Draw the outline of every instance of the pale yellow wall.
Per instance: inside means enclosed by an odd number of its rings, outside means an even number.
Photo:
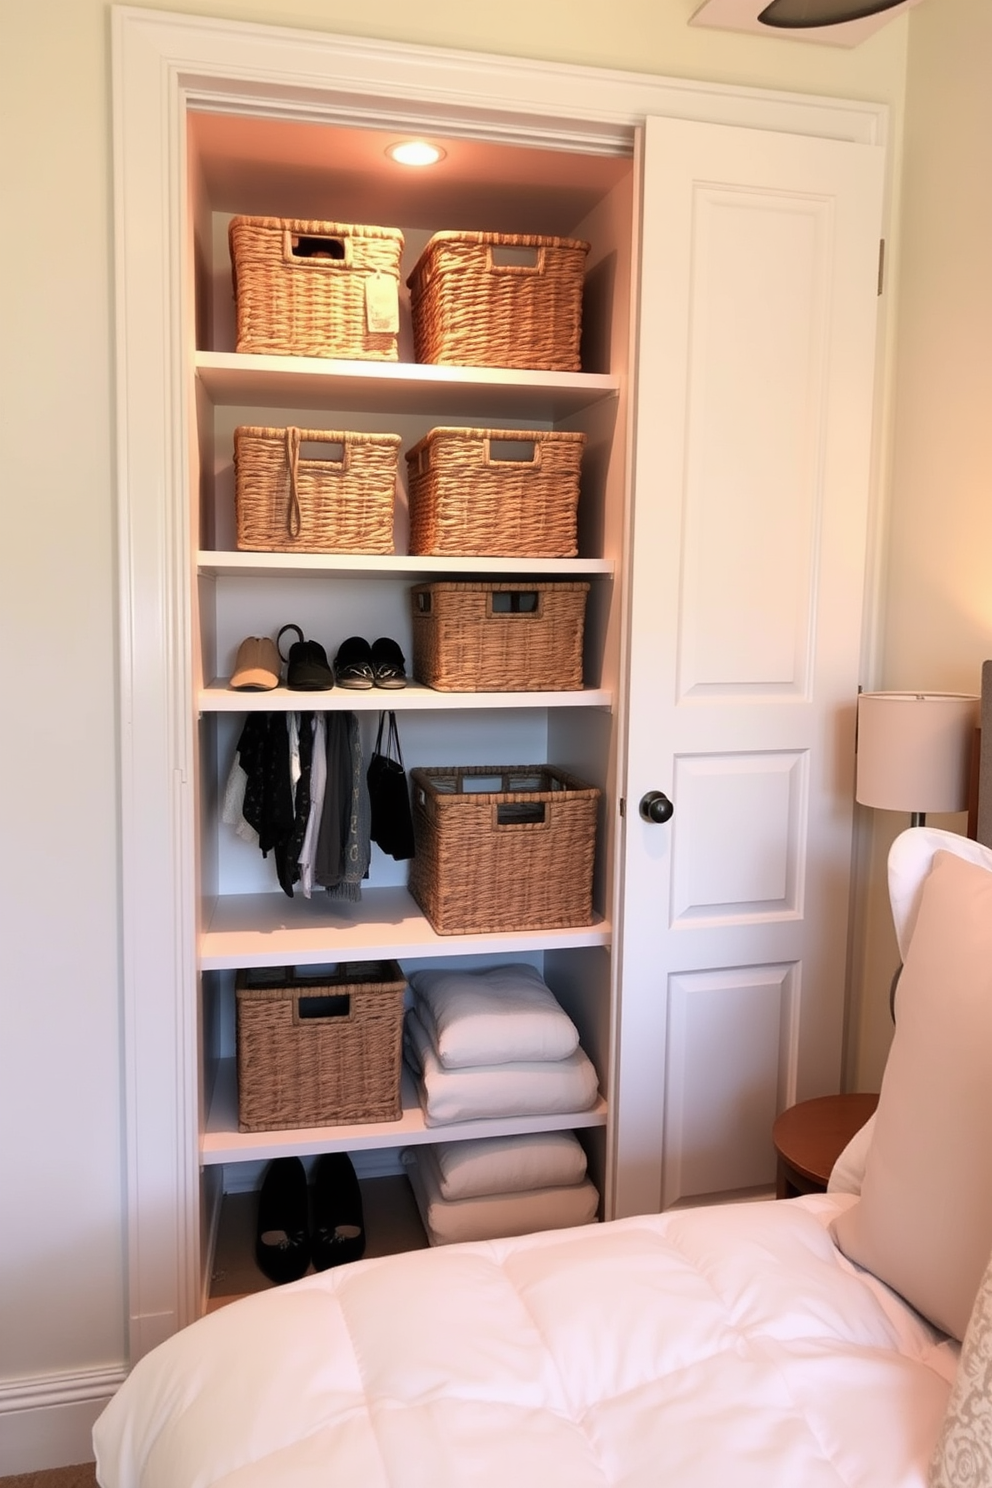
[[[910,17],[894,418],[878,687],[977,692],[982,661],[992,655],[992,86],[992,7],[987,0],[926,0]],[[886,993],[897,957],[884,888],[885,857],[891,838],[909,822],[891,813],[865,813],[872,836],[871,915],[865,951],[864,993],[857,1010],[855,1085],[877,1089],[892,1032]],[[963,831],[963,818],[932,819],[930,824]]]
[[[3,992],[0,1019],[0,1182],[4,1216],[0,1260],[0,1406],[4,1381],[117,1364],[123,1359],[122,1090],[117,846],[116,647],[109,29],[107,0],[0,0],[0,405],[2,409],[0,587],[5,698],[3,737]],[[898,144],[907,37],[916,15],[934,31],[945,11],[978,19],[989,0],[930,0],[853,51],[687,28],[696,0],[509,0],[493,6],[457,0],[347,0],[215,0],[174,8],[217,16],[887,102]],[[963,323],[932,379],[941,398],[940,434],[954,448],[934,459],[912,402],[907,407],[907,438],[920,445],[901,475],[890,631],[892,678],[908,677],[922,648],[929,685],[963,683],[981,650],[973,614],[959,611],[943,582],[937,637],[914,611],[913,578],[935,550],[921,531],[936,510],[949,525],[939,547],[977,585],[979,524],[950,520],[965,497],[962,451],[962,406],[979,385],[961,376],[969,325]],[[961,60],[975,85],[984,53],[961,40]],[[948,277],[946,292],[960,310],[972,274]],[[937,259],[941,227],[927,221],[926,203],[915,208]],[[913,261],[911,283],[931,292],[929,263]],[[3,1461],[3,1417],[0,1409],[0,1473],[47,1464]],[[955,175],[954,196],[969,198],[964,172]],[[981,255],[967,250],[975,272]]]

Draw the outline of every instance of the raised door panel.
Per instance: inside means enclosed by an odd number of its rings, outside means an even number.
[[[626,794],[617,1213],[636,1212],[769,1184],[775,1175],[770,1123],[784,1103],[837,1087],[840,1071],[852,809],[853,717],[858,675],[869,467],[882,151],[873,147],[667,120],[648,120],[645,141]],[[637,802],[657,788],[672,798],[675,816],[662,826],[641,819]]]

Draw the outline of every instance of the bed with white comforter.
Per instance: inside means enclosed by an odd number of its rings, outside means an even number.
[[[896,1030],[874,1122],[841,1159],[827,1194],[784,1201],[695,1208],[495,1241],[465,1243],[340,1266],[230,1305],[186,1328],[141,1360],[96,1424],[94,1442],[102,1488],[631,1488],[988,1488],[992,1478],[992,1185],[984,1180],[992,1135],[992,851],[946,834],[919,827],[899,838],[890,857],[890,885],[904,967],[898,990]]]
[[[529,1488],[669,1485],[673,1488],[920,1488],[945,1408],[958,1350],[872,1277],[843,1259],[826,1226],[853,1198],[823,1195],[789,1201],[704,1208],[360,1262],[246,1300],[200,1320],[141,1362],[97,1426],[98,1470],[103,1488],[327,1488]]]

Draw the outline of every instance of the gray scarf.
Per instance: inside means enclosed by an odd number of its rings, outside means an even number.
[[[329,712],[326,716],[327,779],[314,863],[314,883],[324,887],[332,897],[358,901],[361,897],[361,884],[368,871],[371,853],[370,834],[370,806],[364,770],[359,722],[354,712]]]

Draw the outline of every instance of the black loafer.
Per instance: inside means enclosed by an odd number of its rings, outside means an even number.
[[[302,632],[298,626],[289,623],[280,630],[277,641],[281,642],[282,636],[288,631],[294,631],[299,639],[290,646],[288,657],[283,657],[287,662],[287,688],[291,690],[311,691],[331,689],[334,685],[334,677],[324,649],[318,642],[304,639]],[[282,658],[281,645],[278,652]]]
[[[260,1269],[271,1281],[281,1284],[297,1280],[305,1274],[310,1263],[311,1251],[308,1224],[308,1191],[306,1171],[299,1157],[285,1157],[271,1161],[266,1170],[259,1196],[256,1226],[255,1256]]]
[[[400,689],[406,687],[405,658],[399,645],[392,638],[380,637],[371,646],[371,660],[374,684],[377,688],[390,689]]]
[[[335,677],[339,686],[355,690],[366,690],[373,687],[374,681],[371,646],[363,637],[352,636],[341,643],[335,656],[334,667]]]
[[[360,1259],[364,1253],[366,1244],[362,1198],[359,1183],[348,1153],[337,1152],[320,1155],[314,1166],[312,1249],[312,1258],[315,1269],[321,1271],[337,1265]]]

